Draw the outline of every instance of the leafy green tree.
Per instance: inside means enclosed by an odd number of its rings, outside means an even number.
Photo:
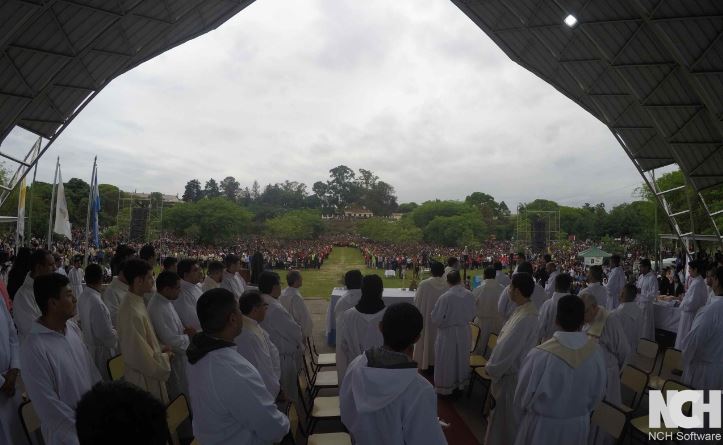
[[[220,191],[219,186],[215,179],[211,178],[206,183],[203,192],[204,197],[209,198],[215,198],[221,196],[221,192]]]
[[[374,217],[360,222],[357,227],[359,234],[374,241],[396,243],[412,243],[422,241],[422,230],[417,227],[407,218],[397,221]]]
[[[201,243],[217,243],[231,240],[248,231],[251,225],[252,214],[226,198],[212,198],[194,202],[177,204],[164,212],[164,226],[178,234],[189,236]]]
[[[219,186],[220,190],[224,196],[228,199],[232,201],[237,201],[240,191],[240,185],[238,181],[232,176],[228,176],[221,181]]]
[[[398,209],[399,213],[409,213],[411,212],[419,206],[416,202],[408,202],[410,203],[405,203],[399,204]]]
[[[191,179],[193,180],[188,181],[185,187],[185,190],[182,196],[182,200],[185,202],[195,202],[199,200],[203,197],[203,193],[201,188],[200,181],[196,179]]]
[[[439,216],[449,217],[450,216],[458,216],[469,212],[473,210],[473,208],[467,204],[457,201],[443,201],[437,200],[435,201],[427,201],[413,210],[410,215],[415,225],[420,228],[425,229],[428,224],[435,218]]]
[[[478,242],[487,238],[488,232],[482,220],[474,212],[469,212],[464,214],[452,216],[437,216],[425,227],[423,232],[425,241],[450,246],[474,245]]]
[[[320,211],[308,210],[294,210],[268,220],[266,223],[267,232],[273,237],[283,239],[311,239],[316,238],[323,232],[323,226]]]

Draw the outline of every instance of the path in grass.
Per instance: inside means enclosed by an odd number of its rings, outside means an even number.
[[[409,286],[411,278],[404,280],[394,278],[383,278],[383,274],[383,270],[367,268],[364,263],[364,259],[361,253],[358,249],[349,247],[334,247],[332,252],[320,270],[301,270],[303,278],[303,285],[301,289],[302,294],[307,298],[329,298],[334,287],[342,286],[343,274],[352,269],[360,269],[364,275],[375,273],[382,276],[385,287],[393,287],[400,288]],[[282,276],[282,282],[286,278]]]

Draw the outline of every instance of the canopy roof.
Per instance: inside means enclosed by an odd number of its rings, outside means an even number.
[[[723,185],[723,23],[723,0],[451,0],[465,13],[513,60],[546,81],[608,126],[642,174],[647,171],[676,163],[697,190]],[[563,22],[570,14],[578,21],[572,28]]]
[[[592,257],[597,258],[607,258],[612,256],[612,254],[608,253],[597,247],[593,247],[579,253],[577,257],[588,258]]]
[[[51,140],[72,117],[81,104],[119,75],[167,50],[214,29],[250,4],[253,0],[3,0],[0,4],[0,143],[16,125]]]

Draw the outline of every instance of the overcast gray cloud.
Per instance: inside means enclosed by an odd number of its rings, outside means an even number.
[[[156,58],[115,80],[84,110],[42,160],[38,179],[51,181],[55,156],[61,156],[64,178],[78,177],[89,180],[93,154],[99,155],[99,180],[130,190],[181,193],[187,180],[234,176],[246,187],[256,179],[262,184],[290,179],[311,184],[328,176],[328,170],[337,165],[370,169],[396,188],[400,202],[434,199],[460,199],[474,191],[484,191],[512,205],[539,197],[577,206],[585,202],[604,202],[609,206],[632,199],[631,192],[642,179],[605,126],[537,77],[515,64],[469,19],[448,0],[303,0],[258,0],[220,28]],[[16,154],[32,145],[33,136],[17,129],[3,144],[4,149]]]

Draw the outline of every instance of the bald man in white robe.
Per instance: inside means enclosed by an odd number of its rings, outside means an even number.
[[[576,296],[566,296],[559,301],[557,321],[564,326],[554,333],[551,339],[531,350],[525,359],[519,374],[514,402],[523,411],[522,419],[514,445],[524,445],[586,444],[588,437],[591,413],[603,399],[606,375],[603,353],[595,341],[579,330],[582,323],[584,307]]]
[[[420,282],[415,294],[414,304],[422,314],[424,321],[420,340],[414,346],[413,360],[417,363],[418,369],[425,370],[435,365],[434,345],[437,337],[437,326],[432,320],[432,311],[436,303],[441,295],[449,289],[448,285],[439,272],[443,270],[440,263],[437,267],[433,263],[434,269],[432,272],[432,276]]]
[[[447,274],[447,282],[450,287],[448,291],[441,295],[435,305],[431,315],[432,321],[438,328],[435,344],[435,354],[436,362],[434,376],[434,385],[437,393],[443,395],[450,395],[456,390],[463,390],[468,383],[470,374],[469,363],[470,344],[471,340],[469,323],[474,319],[476,310],[474,297],[470,291],[463,287],[459,271],[452,271]]]
[[[485,368],[487,373],[491,378],[491,394],[495,401],[495,405],[490,414],[484,444],[489,445],[508,445],[514,443],[522,415],[521,408],[513,403],[517,382],[517,376],[526,355],[537,343],[539,330],[538,313],[534,304],[529,301],[534,289],[534,282],[531,275],[524,273],[513,276],[509,294],[516,308],[501,330],[497,344]]]

